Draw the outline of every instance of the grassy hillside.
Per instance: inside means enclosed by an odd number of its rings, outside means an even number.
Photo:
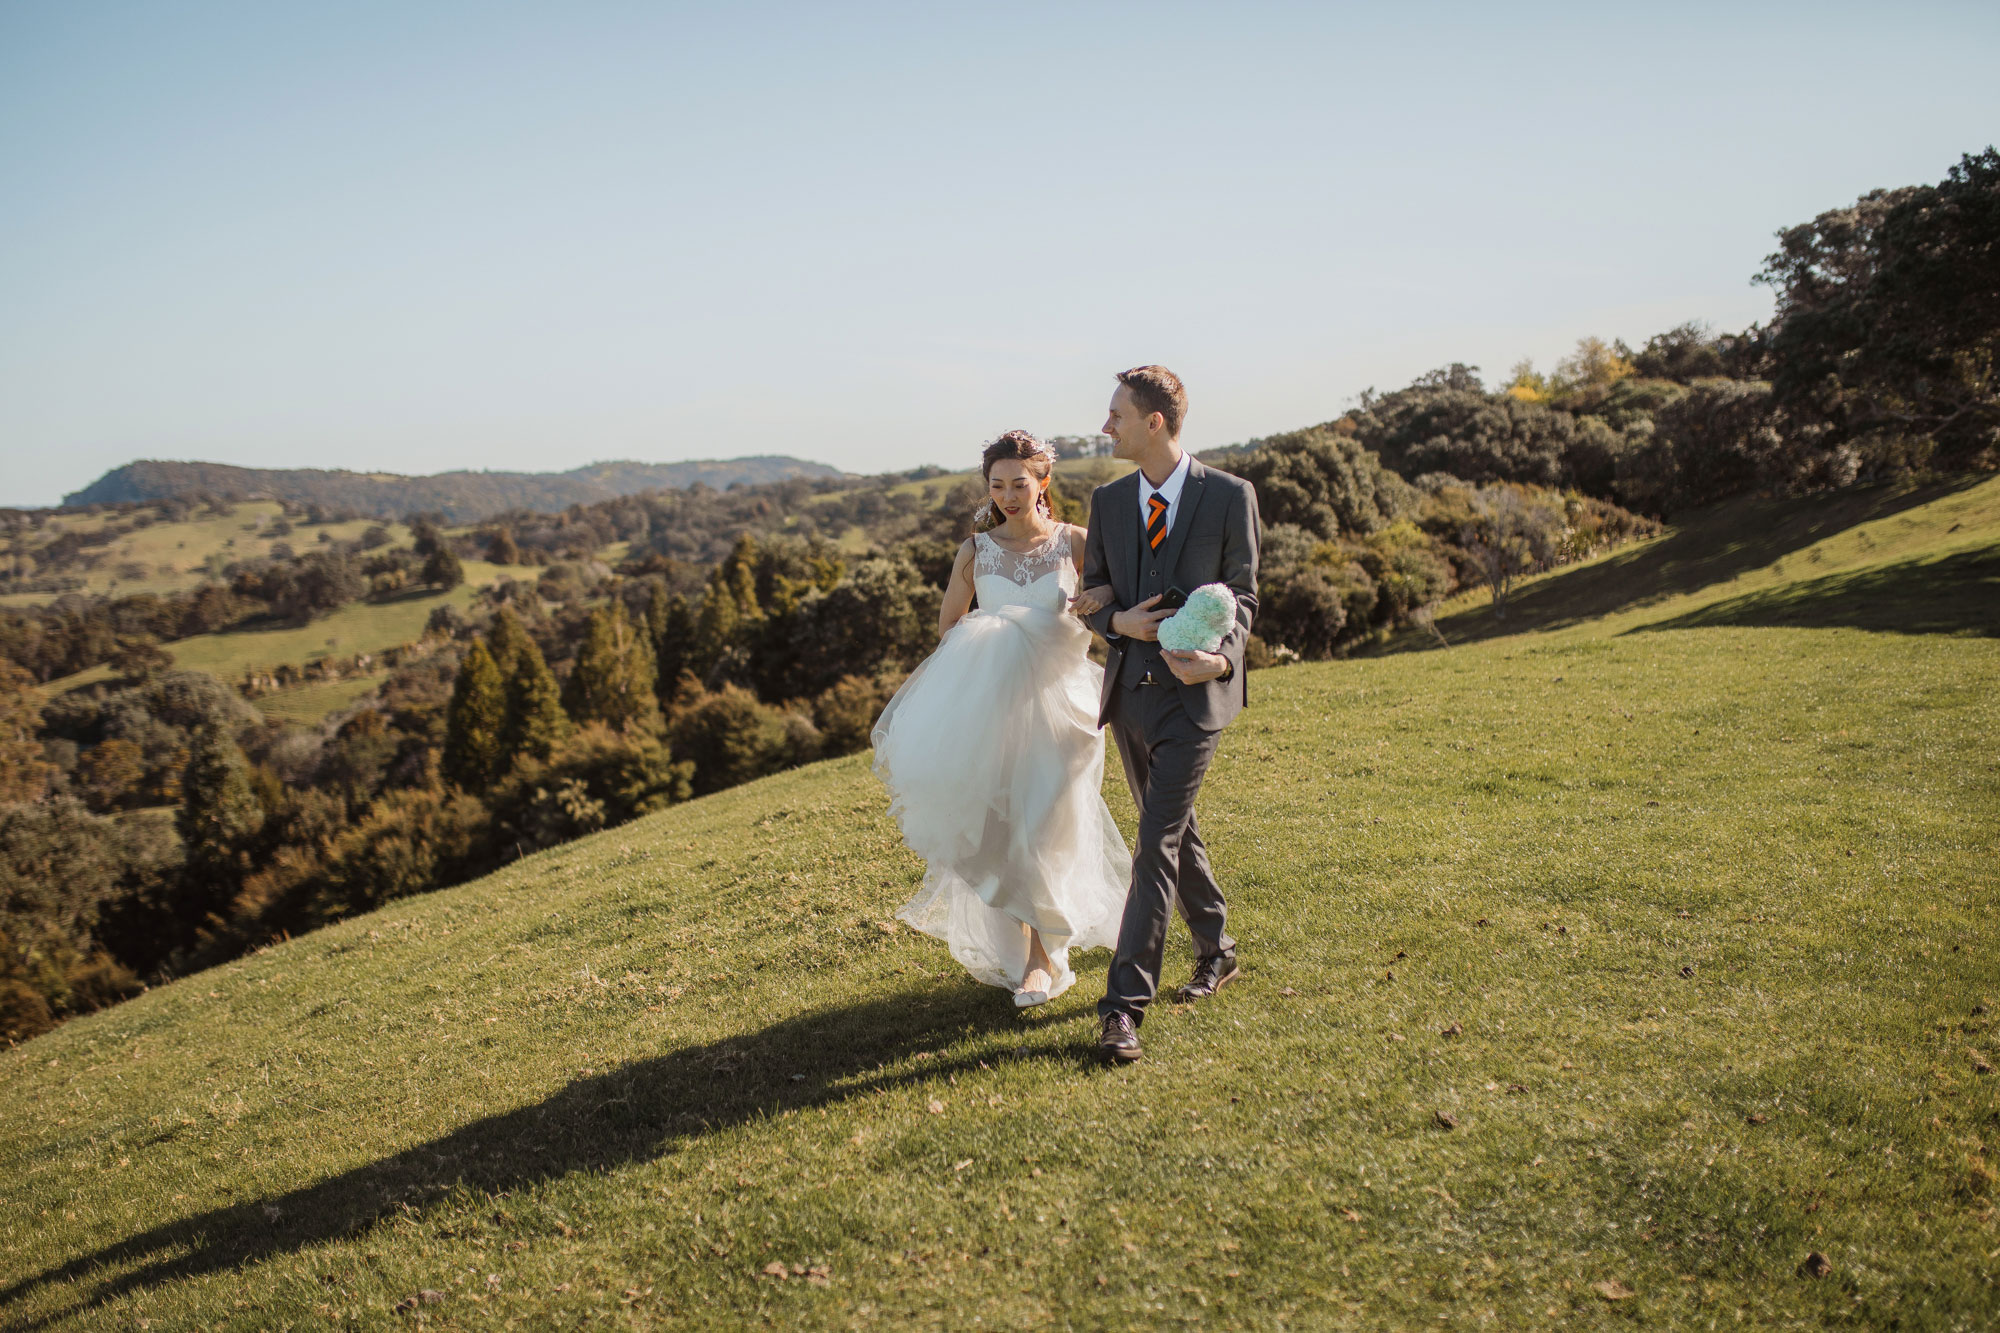
[[[1452,641],[1593,623],[1599,633],[1712,625],[1850,627],[1894,632],[2000,634],[2000,476],[1921,486],[1886,487],[1823,498],[1772,502],[1740,497],[1697,513],[1659,538],[1633,544],[1558,577],[1535,580],[1511,598],[1506,619],[1495,616],[1486,590],[1465,592],[1445,608],[1439,626]],[[1425,646],[1436,641],[1422,631],[1404,636],[1398,646]]]
[[[521,577],[520,571],[468,560],[464,565],[467,583],[445,592],[422,592],[386,602],[352,602],[320,619],[299,627],[254,627],[192,637],[160,645],[178,667],[208,672],[233,685],[247,672],[269,670],[286,663],[303,664],[325,657],[349,657],[359,653],[375,653],[419,638],[431,613],[440,605],[467,606],[478,588],[501,577]],[[302,718],[324,701],[336,699],[339,692],[312,685],[257,699],[259,707]],[[44,689],[53,694],[111,675],[111,667],[101,666],[50,682]],[[312,715],[322,716],[334,703]]]
[[[204,513],[184,520],[159,522],[122,535],[91,554],[103,554],[92,569],[81,572],[84,594],[126,596],[147,592],[161,594],[187,590],[213,577],[228,562],[267,556],[273,543],[281,540],[302,554],[317,547],[321,531],[340,541],[357,541],[375,520],[294,527],[282,537],[272,537],[270,530],[283,516],[282,506],[274,501],[252,501],[235,504],[227,518]],[[120,516],[107,513],[56,516],[35,536],[42,545],[64,532],[93,533]],[[55,593],[8,594],[6,604],[16,606],[47,604],[60,595]],[[384,524],[396,545],[408,545],[411,533],[402,524]]]
[[[192,637],[160,645],[179,668],[205,671],[232,685],[249,672],[270,670],[285,664],[302,665],[327,657],[346,658],[362,653],[377,653],[419,638],[432,612],[442,605],[466,607],[480,588],[503,578],[531,577],[533,572],[476,561],[464,561],[465,584],[445,592],[421,591],[383,602],[354,602],[302,627],[252,627]],[[295,721],[312,722],[359,697],[381,680],[379,675],[364,682],[361,678],[311,684],[262,696],[253,702],[263,711]],[[43,689],[51,695],[110,676],[113,668],[101,665],[51,682]]]
[[[464,1329],[593,1321],[623,1327],[1592,1327],[1988,1327],[1996,1304],[2000,881],[2000,643],[1971,610],[1940,620],[1921,567],[1974,568],[1960,600],[1979,598],[2000,527],[1986,486],[1738,513],[1739,551],[1682,535],[1527,587],[1507,636],[1468,613],[1444,626],[1460,647],[1258,674],[1250,710],[1225,740],[1200,808],[1250,974],[1207,1007],[1155,1010],[1139,1067],[1105,1072],[1087,1058],[1102,953],[1069,996],[1027,1019],[960,975],[939,944],[885,924],[918,879],[861,756],[799,770],[686,805],[168,986],[0,1055],[0,1323],[10,1327],[380,1327],[422,1290],[410,1321]]]
[[[418,592],[387,602],[355,602],[303,627],[253,627],[194,637],[161,645],[178,667],[207,671],[232,684],[247,672],[382,651],[418,638],[431,613],[440,605],[466,606],[477,589],[505,578],[534,578],[536,570],[467,560],[462,562],[466,583],[446,593]],[[227,517],[208,515],[156,523],[118,537],[83,576],[86,596],[181,592],[213,578],[226,563],[268,555],[274,542],[282,541],[301,553],[317,548],[321,531],[340,541],[357,541],[375,521],[295,526],[279,538],[269,534],[284,512],[277,502],[238,502]],[[313,684],[259,698],[257,704],[264,712],[299,722],[313,722],[378,685],[378,678]],[[43,545],[64,532],[93,532],[119,516],[98,512],[54,518],[34,539]],[[102,665],[48,683],[51,694],[107,677],[111,667]],[[0,596],[0,606],[24,607],[51,604],[61,593],[45,592]],[[405,525],[383,524],[395,545],[407,545],[413,537]]]

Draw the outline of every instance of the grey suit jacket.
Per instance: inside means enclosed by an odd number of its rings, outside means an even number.
[[[1218,731],[1229,724],[1247,703],[1247,675],[1242,658],[1256,609],[1260,523],[1254,489],[1249,483],[1192,459],[1169,534],[1157,554],[1142,547],[1138,471],[1096,489],[1092,496],[1082,586],[1112,586],[1113,603],[1086,620],[1110,645],[1098,725],[1105,725],[1122,675],[1152,667],[1154,679],[1179,692],[1189,717],[1204,730]],[[1230,677],[1190,686],[1178,683],[1158,657],[1158,644],[1113,636],[1112,614],[1175,586],[1185,591],[1216,581],[1229,585],[1237,600],[1237,619],[1218,650],[1234,665]]]

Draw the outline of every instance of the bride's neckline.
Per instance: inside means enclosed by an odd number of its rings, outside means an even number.
[[[1006,544],[990,530],[979,534],[1001,550],[1017,557],[1022,557],[1034,554],[1046,547],[1057,537],[1065,532],[1065,524],[1055,522],[1048,535],[1035,541],[1027,548],[1018,550]]]

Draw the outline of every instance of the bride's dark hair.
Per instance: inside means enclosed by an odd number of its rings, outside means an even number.
[[[1046,485],[1052,473],[1054,452],[1048,445],[1027,430],[1011,430],[986,446],[982,454],[982,478],[989,482],[993,465],[1000,461],[1013,460],[1025,462],[1029,473],[1045,483],[1037,503],[1038,509],[1053,518],[1053,510]],[[1004,523],[1004,517],[990,496],[975,512],[972,525],[975,532],[987,531]]]

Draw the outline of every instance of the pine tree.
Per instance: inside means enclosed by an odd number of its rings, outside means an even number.
[[[632,624],[622,601],[614,599],[608,606],[592,612],[563,700],[572,719],[579,723],[600,722],[617,729],[656,730],[661,723],[655,693],[656,668],[646,636]]]
[[[694,612],[688,605],[688,598],[677,592],[672,596],[663,596],[654,602],[659,613],[647,617],[652,630],[652,663],[657,676],[662,710],[674,703],[674,690],[694,657]]]
[[[695,618],[695,629],[684,667],[705,683],[713,685],[732,656],[740,630],[740,617],[737,600],[729,587],[724,569],[719,566],[711,575]]]
[[[521,645],[514,655],[506,680],[506,714],[502,742],[503,763],[510,764],[521,755],[546,760],[569,731],[570,723],[562,708],[558,683],[533,640],[523,633]]]
[[[517,614],[510,607],[502,606],[496,612],[485,636],[485,641],[497,669],[503,678],[511,678],[518,659],[524,651],[534,651],[539,659],[539,650]]]
[[[465,581],[461,562],[448,543],[439,540],[422,569],[422,579],[426,584],[446,589],[455,588]]]
[[[502,747],[507,714],[504,682],[484,642],[474,641],[461,663],[448,709],[442,761],[444,776],[468,792],[479,793],[502,771],[504,754]]]
[[[671,706],[682,675],[690,666],[695,648],[696,621],[685,597],[677,594],[665,600],[654,634],[654,650],[657,678],[657,690],[663,706]]]
[[[646,632],[654,644],[656,653],[660,636],[664,628],[664,618],[670,599],[670,595],[665,579],[656,575],[646,579],[643,585],[646,595],[646,606],[644,622]]]
[[[757,591],[757,571],[759,552],[754,536],[746,531],[739,535],[729,555],[718,568],[736,603],[737,614],[746,622],[762,619],[763,611]]]
[[[252,786],[244,756],[232,738],[221,728],[211,725],[197,730],[181,784],[181,802],[176,821],[186,857],[179,905],[183,926],[191,930],[210,918],[223,915],[241,883],[246,846],[262,827],[266,813]]]
[[[6,658],[0,658],[0,804],[37,799],[42,795],[50,770],[37,735],[40,724],[40,700],[34,692],[33,676]]]

